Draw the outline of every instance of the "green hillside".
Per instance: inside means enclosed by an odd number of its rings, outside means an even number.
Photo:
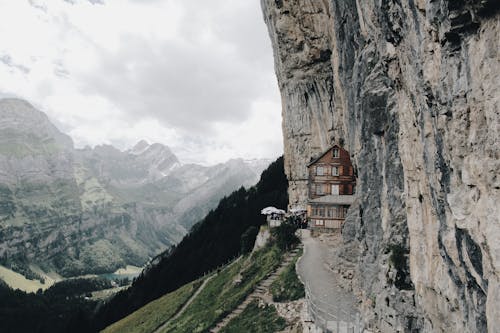
[[[161,333],[189,333],[204,332],[214,325],[239,305],[254,289],[259,281],[279,266],[282,254],[277,247],[267,247],[253,254],[246,256],[232,265],[228,266],[210,281],[194,301],[178,319],[173,321],[162,330]]]
[[[281,157],[262,174],[261,179],[257,185],[247,190],[241,189],[221,200],[217,208],[212,211],[173,249],[156,258],[141,276],[140,275],[130,288],[119,293],[105,304],[88,300],[77,291],[82,288],[72,287],[75,293],[68,297],[56,295],[48,291],[36,294],[27,294],[20,291],[15,291],[0,283],[0,332],[48,332],[52,333],[65,332],[86,333],[99,331],[127,316],[132,314],[123,325],[118,323],[108,329],[123,331],[122,327],[130,327],[139,332],[143,329],[147,330],[161,322],[169,319],[195,290],[200,278],[239,256],[242,248],[242,237],[245,243],[255,240],[255,233],[247,232],[265,223],[265,218],[259,214],[262,207],[271,205],[282,208],[287,207],[287,182],[283,168],[283,159]],[[214,302],[207,310],[199,313],[200,327],[207,327],[237,304],[252,289],[255,284],[276,262],[276,251],[269,247],[268,252],[261,252],[258,257],[244,258],[220,273],[206,285],[208,294],[200,293],[199,297],[212,298]],[[191,329],[188,317],[189,312],[203,310],[203,303],[191,303],[188,311],[170,324],[183,329]],[[240,285],[231,287],[234,274],[238,275],[240,271],[245,277]],[[231,292],[223,297],[211,297],[223,289]],[[176,290],[193,282],[192,288]],[[129,323],[136,322],[135,326]]]
[[[260,307],[259,306],[257,301],[252,301],[241,314],[234,319],[225,327],[219,332],[224,333],[239,333],[243,332],[248,333],[273,333],[281,331],[287,327],[286,320],[279,316],[274,306],[272,305],[267,305]]]
[[[201,285],[200,280],[186,285],[148,304],[104,330],[103,333],[153,333],[160,327],[158,333],[189,333],[206,332],[242,303],[248,295],[254,291],[259,283],[277,269],[282,261],[284,252],[275,245],[269,245],[264,248],[250,254],[242,256],[215,273],[200,290],[199,293],[195,294],[194,289]],[[247,326],[249,320],[255,320],[258,316],[262,315],[259,322],[262,327],[279,328],[284,328],[286,322],[278,316],[273,307],[257,308],[251,303],[248,309],[231,321],[227,328],[228,332],[236,332],[235,328]],[[192,293],[196,295],[186,308],[179,315],[175,316],[175,309],[180,309]]]
[[[93,320],[93,325],[100,330],[121,319],[148,303],[200,277],[240,255],[242,235],[251,227],[258,227],[265,223],[265,218],[259,213],[262,208],[271,205],[285,209],[288,203],[287,190],[288,184],[284,171],[282,156],[264,171],[258,184],[248,190],[241,188],[221,200],[217,208],[213,210],[200,222],[193,227],[191,231],[176,247],[155,259],[152,265],[147,269],[146,273],[137,278],[130,288],[119,293],[112,299],[101,307]]]
[[[160,298],[150,303],[136,311],[122,320],[112,325],[104,330],[103,333],[122,333],[126,332],[131,333],[145,333],[152,332],[170,318],[182,307],[201,285],[202,280],[197,280],[182,287],[171,293],[167,294]]]

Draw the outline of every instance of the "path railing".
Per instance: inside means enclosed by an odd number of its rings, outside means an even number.
[[[335,300],[323,300],[313,295],[307,283],[305,287],[308,310],[309,314],[317,327],[321,328],[324,332],[331,333],[361,333],[363,330],[358,312],[353,312],[347,311]]]

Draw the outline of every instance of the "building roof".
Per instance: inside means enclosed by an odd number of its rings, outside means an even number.
[[[325,151],[320,155],[316,158],[312,160],[308,165],[307,163],[307,167],[309,167],[319,161],[320,159],[334,148],[336,147],[340,149],[344,149],[337,144],[334,144]]]
[[[261,210],[261,214],[264,215],[279,214],[284,215],[286,212],[284,210],[278,209],[274,207],[270,206],[271,207],[267,207]]]
[[[330,204],[347,205],[351,205],[355,200],[355,195],[325,195],[327,196],[322,196],[315,199],[313,199],[309,200],[309,203],[315,203]]]

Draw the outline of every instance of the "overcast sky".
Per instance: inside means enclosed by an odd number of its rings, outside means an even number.
[[[0,96],[16,96],[26,99],[46,113],[61,130],[72,137],[77,147],[107,143],[125,150],[141,139],[169,145],[183,162],[211,164],[236,157],[251,158],[274,158],[282,153],[281,116],[280,98],[273,68],[272,51],[258,0],[10,0],[0,0]]]

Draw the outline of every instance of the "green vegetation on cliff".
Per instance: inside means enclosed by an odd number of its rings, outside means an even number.
[[[296,263],[301,254],[300,252],[293,262],[279,275],[278,279],[274,281],[270,288],[273,297],[273,301],[278,302],[285,302],[297,300],[301,298],[305,297],[305,291],[304,286],[298,277],[295,269]]]

